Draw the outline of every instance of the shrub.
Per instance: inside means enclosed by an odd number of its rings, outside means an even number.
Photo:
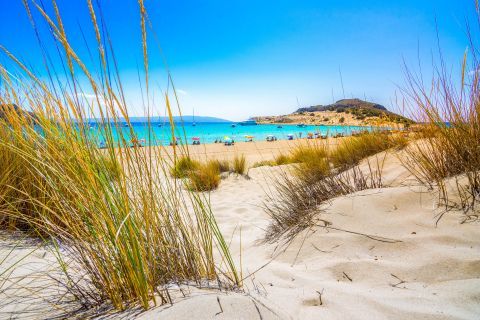
[[[219,166],[217,161],[210,161],[205,164],[200,165],[194,170],[189,172],[188,175],[189,180],[188,184],[188,188],[194,191],[210,191],[218,188],[220,181],[220,173]]]
[[[200,164],[198,161],[192,159],[188,156],[183,156],[175,160],[174,166],[170,169],[172,177],[177,178],[183,178],[187,177],[190,172],[195,170],[199,168]]]
[[[344,123],[345,119],[346,118],[342,116],[339,120],[339,123]]]
[[[240,155],[242,156],[235,156],[233,160],[233,172],[241,175],[245,174],[246,170],[246,159],[244,155]]]
[[[218,170],[221,172],[219,173],[230,172],[231,168],[230,162],[226,160],[218,160],[216,161],[218,168]]]
[[[280,154],[275,157],[274,162],[277,165],[283,165],[287,164],[292,163],[292,161],[291,157],[288,156],[283,154]]]

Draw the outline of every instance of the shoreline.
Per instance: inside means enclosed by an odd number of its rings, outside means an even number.
[[[202,161],[211,160],[233,160],[235,156],[245,156],[248,166],[251,166],[257,162],[272,160],[280,154],[287,154],[297,146],[312,143],[326,143],[332,146],[337,144],[347,137],[339,138],[330,137],[326,139],[306,139],[306,138],[291,140],[278,140],[273,142],[269,142],[264,140],[260,141],[246,142],[237,142],[231,146],[226,146],[222,143],[208,143],[199,145],[175,146],[177,155],[185,155],[188,151],[188,155],[194,159]],[[160,154],[164,157],[173,157],[174,150],[174,146],[148,146],[141,148],[147,151],[153,148],[160,149]]]

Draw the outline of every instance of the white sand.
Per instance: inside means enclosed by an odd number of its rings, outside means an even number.
[[[233,175],[222,181],[219,189],[211,193],[211,203],[220,227],[231,246],[232,253],[237,262],[242,262],[245,294],[194,289],[186,298],[179,298],[173,306],[162,306],[140,314],[122,314],[125,318],[152,319],[353,319],[478,319],[480,315],[480,223],[460,224],[462,214],[449,211],[435,227],[436,216],[441,210],[436,207],[436,195],[410,183],[406,172],[395,157],[389,156],[385,164],[384,181],[392,187],[375,190],[367,190],[335,199],[323,207],[322,217],[332,223],[332,227],[394,240],[390,242],[378,241],[362,235],[320,227],[304,231],[288,246],[260,243],[270,219],[260,208],[270,184],[269,180],[280,168],[263,167],[249,170],[250,180]],[[0,306],[0,318],[7,318],[8,313]],[[41,313],[38,318],[46,317],[47,313]]]

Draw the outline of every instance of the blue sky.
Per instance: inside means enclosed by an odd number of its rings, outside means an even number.
[[[402,59],[415,70],[420,57],[426,77],[430,75],[432,55],[437,50],[436,23],[444,56],[453,69],[457,68],[467,45],[465,33],[465,21],[474,17],[474,0],[405,1],[342,0],[318,1],[258,1],[247,0],[237,1],[145,0],[150,20],[161,45],[178,89],[182,108],[189,115],[194,107],[195,113],[238,120],[257,115],[286,114],[301,106],[330,103],[341,98],[358,97],[383,104],[396,111],[393,101],[398,85],[403,85]],[[115,50],[132,115],[143,114],[136,71],[142,62],[138,5],[134,0],[99,0]],[[0,43],[41,73],[42,68],[40,51],[21,0],[0,0]],[[82,32],[88,40],[94,40],[85,0],[57,0],[70,40],[81,56],[88,61],[88,52],[85,48]],[[155,43],[151,40],[149,47],[152,82],[156,91],[165,86],[165,68]],[[49,0],[42,0],[47,12],[52,12]],[[47,35],[45,25],[39,23],[42,34]],[[341,85],[339,69],[343,77],[344,93]],[[161,103],[157,100],[159,113],[163,113]],[[7,60],[0,57],[0,63]]]

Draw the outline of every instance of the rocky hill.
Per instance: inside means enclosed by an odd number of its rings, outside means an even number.
[[[300,108],[293,113],[288,115],[264,117],[258,117],[254,119],[259,123],[294,123],[339,125],[337,124],[352,125],[395,125],[405,127],[415,122],[405,117],[392,112],[382,105],[358,99],[344,99],[328,105],[317,105],[308,107]]]

